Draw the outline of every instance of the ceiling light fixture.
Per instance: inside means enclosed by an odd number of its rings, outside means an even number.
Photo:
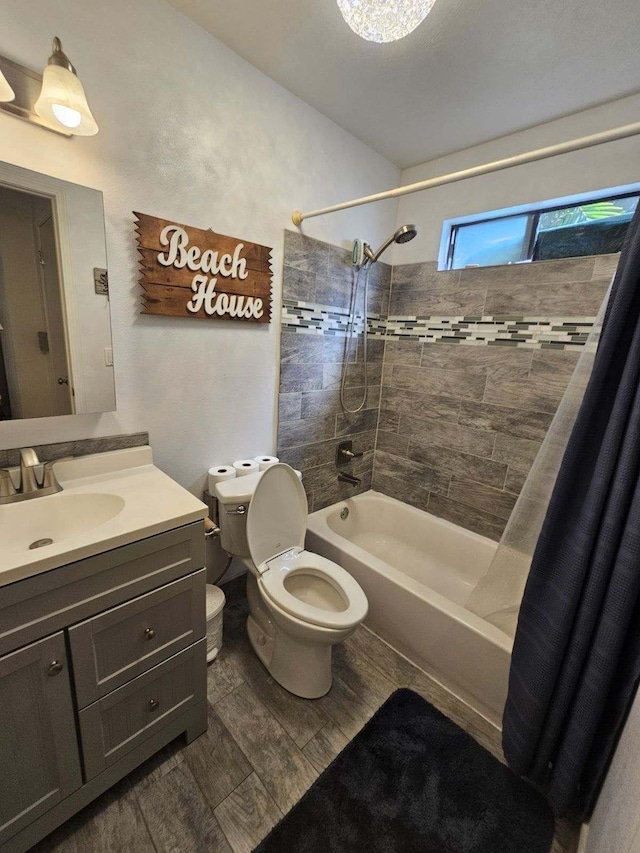
[[[346,22],[355,33],[366,40],[379,43],[391,42],[404,38],[419,26],[433,7],[435,0],[337,0],[338,6]]]
[[[0,102],[4,103],[13,101],[15,97],[15,93],[1,70],[0,71]]]
[[[52,124],[59,123],[72,135],[91,136],[98,132],[98,126],[90,110],[84,89],[74,67],[62,49],[60,39],[56,36],[53,41],[53,52],[43,73],[42,91],[34,106],[35,113]]]

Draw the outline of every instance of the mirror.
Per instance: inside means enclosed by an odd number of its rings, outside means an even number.
[[[115,411],[115,393],[102,192],[0,162],[0,420]]]

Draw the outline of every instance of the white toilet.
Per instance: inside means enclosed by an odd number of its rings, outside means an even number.
[[[290,692],[305,698],[317,698],[327,693],[331,686],[331,646],[346,639],[366,617],[368,610],[367,598],[357,582],[343,568],[319,555],[304,550],[308,513],[306,495],[298,473],[286,464],[277,464],[262,472],[216,484],[222,547],[229,553],[241,557],[250,570],[247,582],[247,590],[250,612],[247,623],[249,638],[256,653],[271,675]]]

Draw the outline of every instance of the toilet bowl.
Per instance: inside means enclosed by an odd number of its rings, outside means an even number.
[[[365,594],[353,577],[336,563],[304,549],[308,513],[306,495],[296,472],[287,465],[277,464],[258,474],[243,477],[244,482],[252,477],[254,482],[235,486],[233,480],[217,484],[216,491],[220,506],[220,523],[223,547],[242,558],[249,569],[247,590],[250,612],[247,622],[248,635],[256,654],[276,681],[292,693],[305,698],[317,698],[327,693],[331,686],[331,647],[351,635],[368,614],[368,604]]]

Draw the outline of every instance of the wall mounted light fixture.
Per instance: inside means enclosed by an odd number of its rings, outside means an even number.
[[[74,67],[64,52],[59,37],[54,37],[53,42],[53,50],[43,74],[43,82],[40,95],[34,106],[35,112],[41,117],[53,123],[58,122],[75,135],[91,136],[98,132],[98,126],[90,110],[84,89]]]
[[[66,136],[78,135],[87,136],[95,135],[98,131],[98,126],[90,110],[84,89],[71,62],[64,52],[59,37],[53,39],[53,51],[42,76],[0,55],[0,110],[9,114]],[[2,80],[6,82],[9,92],[14,94],[13,100],[3,98]]]

